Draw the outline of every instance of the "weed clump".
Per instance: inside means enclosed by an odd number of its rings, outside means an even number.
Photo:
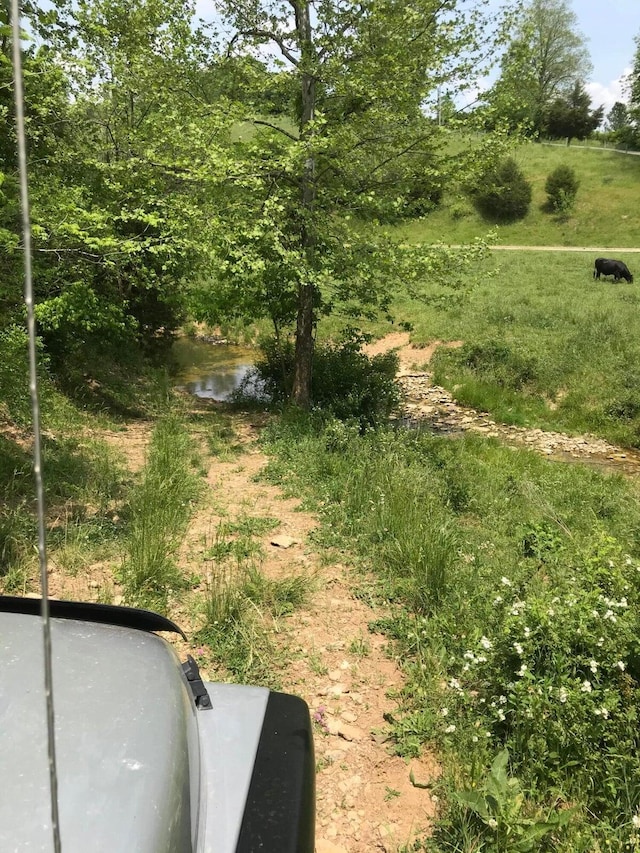
[[[312,375],[312,398],[315,407],[341,421],[355,420],[362,430],[385,423],[399,404],[400,392],[396,379],[398,360],[394,352],[369,358],[361,349],[364,339],[358,335],[353,335],[340,342],[317,343],[314,351]],[[262,343],[263,357],[256,366],[267,393],[276,401],[288,401],[291,392],[294,363],[293,344],[289,341],[279,346],[272,338]]]

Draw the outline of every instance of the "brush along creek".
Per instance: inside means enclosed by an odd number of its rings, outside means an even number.
[[[260,571],[269,580],[302,575],[310,592],[306,602],[286,617],[274,619],[276,653],[267,663],[281,689],[304,697],[314,719],[317,774],[317,853],[395,853],[419,834],[428,832],[438,803],[428,785],[438,777],[438,762],[428,752],[410,762],[390,753],[385,718],[396,709],[395,695],[402,685],[402,671],[384,636],[369,632],[369,624],[387,614],[372,608],[353,593],[363,582],[344,564],[327,559],[310,536],[317,524],[315,516],[302,510],[298,499],[285,496],[280,488],[258,477],[268,461],[257,444],[265,415],[233,413],[236,452],[231,458],[206,456],[206,496],[191,520],[178,557],[185,575],[196,572],[203,580],[171,606],[169,614],[193,637],[198,627],[197,604],[207,593],[212,562],[207,555],[221,525],[247,516],[274,518],[276,526],[256,537],[261,550]],[[405,392],[404,422],[410,427],[430,429],[453,437],[471,429],[510,443],[527,446],[555,459],[580,460],[629,474],[640,471],[638,454],[617,449],[593,437],[574,437],[495,424],[487,415],[459,407],[444,389],[432,386],[427,366],[436,344],[420,350],[409,345],[408,335],[396,334],[369,346],[370,354],[396,348],[400,358],[399,377]],[[195,409],[204,414],[219,394],[228,395],[242,381],[252,354],[206,343],[200,365],[180,374],[176,381],[193,395]],[[108,577],[105,566],[89,571],[88,589],[67,588],[82,581],[53,570],[53,592],[57,597],[93,598],[108,585],[117,601],[120,592],[117,582]],[[125,452],[130,469],[138,470],[143,463],[150,429],[139,423],[105,436]],[[178,641],[179,653],[195,655],[208,679],[225,678],[208,657],[206,648]],[[215,376],[217,368],[228,374],[222,387]]]

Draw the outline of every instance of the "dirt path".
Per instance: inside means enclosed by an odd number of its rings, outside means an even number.
[[[345,565],[326,562],[308,540],[317,523],[314,517],[300,509],[298,500],[283,497],[281,489],[255,479],[268,460],[254,443],[260,428],[243,419],[237,426],[242,453],[232,461],[210,460],[207,478],[211,498],[192,521],[181,557],[185,567],[193,567],[223,518],[232,519],[245,515],[277,517],[280,525],[262,537],[262,570],[267,577],[304,574],[311,590],[308,604],[277,624],[278,642],[286,662],[280,675],[282,689],[304,697],[314,718],[317,777],[317,853],[371,853],[375,851],[394,851],[410,841],[417,831],[428,827],[435,808],[428,791],[411,785],[410,771],[421,781],[432,779],[437,767],[429,758],[409,764],[390,753],[384,736],[384,715],[396,706],[387,693],[401,685],[401,671],[388,654],[386,639],[369,632],[367,624],[380,615],[353,596],[354,579]],[[193,620],[188,612],[175,614],[184,625]]]

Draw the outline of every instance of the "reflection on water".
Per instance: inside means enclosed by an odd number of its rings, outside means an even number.
[[[172,354],[176,367],[175,377],[179,388],[199,397],[221,401],[228,400],[246,379],[253,366],[256,351],[248,348],[226,344],[214,344],[190,338],[178,338],[173,345]],[[260,392],[255,382],[249,381],[247,388],[247,393],[259,396]]]

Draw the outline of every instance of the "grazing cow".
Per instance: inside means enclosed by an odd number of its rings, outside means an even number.
[[[601,275],[607,276],[612,274],[616,282],[623,278],[629,282],[633,282],[633,277],[625,263],[617,260],[598,258],[595,261],[595,267],[593,277],[599,279]]]

